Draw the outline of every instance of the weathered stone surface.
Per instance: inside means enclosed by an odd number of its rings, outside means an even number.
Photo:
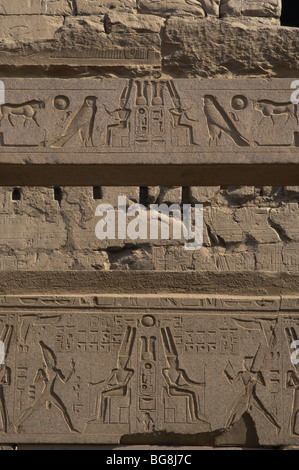
[[[107,25],[106,32],[110,34],[114,32],[117,33],[122,33],[129,34],[133,30],[137,32],[142,30],[142,33],[161,33],[161,29],[164,24],[164,20],[151,15],[137,15],[124,12],[120,14],[111,10],[106,16],[106,20],[109,25]]]
[[[75,13],[74,1],[70,0],[24,0],[20,1],[16,0],[0,0],[0,15],[35,15],[39,14],[58,15],[69,15]]]
[[[220,10],[220,16],[238,16],[245,15],[243,16],[264,17],[268,17],[279,18],[281,15],[281,0],[268,0],[264,1],[258,0],[222,0]]]
[[[102,192],[102,196],[101,201],[97,201],[100,203],[102,202],[104,203],[108,203],[117,208],[118,204],[118,197],[125,197],[126,199],[127,205],[133,204],[139,202],[140,194],[140,187],[122,187],[118,186],[116,187],[110,186],[112,187],[101,187]]]
[[[0,0],[0,90],[6,86],[0,97],[0,185],[0,249],[0,449],[16,444],[126,444],[177,444],[298,447],[298,372],[291,343],[299,337],[298,271],[299,267],[299,188],[297,175],[299,138],[297,105],[290,101],[299,68],[298,57],[299,29],[280,27],[281,0],[21,0]],[[159,236],[130,237],[127,231],[116,230],[111,238],[97,238],[98,206],[103,203],[119,217],[118,196],[125,197],[127,210],[144,204],[144,220],[150,221],[150,204],[176,205],[181,216],[184,204],[203,204],[203,239],[199,249],[187,251],[185,238],[162,237],[163,218],[158,217]]]
[[[0,30],[3,38],[10,44],[14,41],[27,43],[31,42],[51,40],[54,39],[56,31],[63,25],[63,18],[59,16],[55,17],[42,15],[34,15],[30,16],[24,15],[4,16],[0,15]]]
[[[181,204],[182,198],[182,187],[161,187],[150,187],[148,191],[148,200],[149,204],[172,204],[174,203]]]
[[[79,16],[76,15],[75,3],[70,4],[71,13],[63,12],[66,21],[61,25],[62,18],[59,12],[54,16],[56,5],[64,5],[59,2],[48,2],[49,15],[30,14],[30,8],[27,15],[1,15],[1,23],[3,34],[0,38],[1,63],[6,74],[5,66],[28,65],[53,67],[56,65],[73,67],[72,73],[85,74],[81,67],[90,66],[105,67],[115,74],[114,66],[125,67],[116,73],[134,76],[152,76],[164,72],[166,76],[211,76],[228,75],[295,76],[298,71],[298,29],[282,27],[269,19],[244,16],[240,17],[226,16],[220,19],[210,15],[207,19],[181,12],[183,8],[198,8],[199,2],[180,2],[180,7],[163,2],[144,2],[148,6],[150,14],[139,13],[130,2],[119,2],[113,1],[109,6],[102,2],[97,3],[85,2],[79,6]],[[37,15],[43,31],[53,30],[53,21],[59,21],[55,34],[47,34],[45,43],[43,34],[37,35]],[[166,12],[169,5],[173,5],[170,15]],[[154,10],[159,3],[159,9]],[[205,37],[205,42],[199,39]]]
[[[147,443],[157,443],[161,434],[174,434],[169,442],[176,443],[176,434],[196,435],[197,443],[211,445],[216,437],[223,436],[246,423],[248,431],[254,432],[256,445],[298,445],[295,369],[290,359],[292,341],[297,338],[297,329],[299,301],[297,297],[273,297],[174,295],[169,296],[145,295],[122,296],[93,294],[89,296],[1,296],[0,334],[5,347],[5,360],[1,367],[1,375],[6,379],[1,382],[2,429],[1,442],[36,443],[118,443],[126,435],[126,443],[130,442],[130,435],[147,437]],[[184,388],[178,385],[179,378],[184,378]]]
[[[174,14],[177,16],[192,15],[198,17],[204,17],[208,15],[212,15],[219,16],[219,8],[220,0],[193,0],[189,1],[185,0],[181,1],[177,0],[165,0],[167,1],[159,0],[137,0],[137,4],[138,10],[142,13],[151,14],[155,14],[159,16],[165,16],[167,17]]]
[[[299,186],[285,186],[284,189],[284,194],[288,197],[298,197],[299,193]]]
[[[104,67],[108,69],[118,66],[123,67],[131,72],[133,76],[138,75],[139,71],[145,74],[153,75],[160,71],[161,63],[161,27],[164,20],[155,16],[145,15],[140,21],[136,15],[130,14],[123,18],[124,13],[115,14],[109,10],[109,14],[101,16],[66,16],[65,20],[59,16],[34,15],[22,16],[12,16],[12,22],[8,16],[0,17],[4,27],[9,36],[3,37],[1,44],[1,55],[0,64],[13,66],[17,65],[52,66],[58,65],[76,67],[91,66]],[[53,25],[58,25],[53,34],[45,36],[45,31],[38,37],[34,34],[35,26],[34,21],[39,22],[45,30],[52,31]],[[22,36],[22,30],[19,26],[25,25],[27,35]],[[16,29],[10,26],[15,24],[18,26]],[[27,43],[30,37],[31,43]]]
[[[136,0],[80,0],[76,0],[76,7],[78,15],[98,15],[102,14],[104,15],[108,12],[115,9],[120,12],[124,11],[128,11],[133,12],[136,8]]]
[[[68,60],[70,64],[85,65],[90,64],[106,66],[143,66],[155,66],[160,65],[161,39],[161,29],[164,19],[148,16],[140,18],[133,14],[123,13],[114,13],[112,9],[106,16],[68,17],[56,38],[58,50],[52,53],[53,63],[62,63]],[[74,52],[74,44],[78,45],[78,50]]]
[[[128,236],[126,227],[124,236],[118,237],[118,196],[125,197],[127,207],[140,202],[147,208],[147,222],[149,227],[150,204],[181,205],[183,200],[182,188],[139,187],[34,188],[0,188],[0,234],[0,271],[53,271],[62,270],[107,271],[119,269],[128,270],[145,269],[155,271],[241,272],[268,272],[277,273],[298,271],[299,264],[298,225],[298,200],[286,197],[282,188],[271,188],[264,197],[260,195],[260,188],[254,188],[255,198],[232,203],[227,189],[210,188],[210,198],[204,188],[191,188],[198,199],[192,199],[193,204],[204,203],[203,248],[190,252],[185,250],[185,237],[174,239],[171,231],[168,239],[161,238],[152,239],[147,229],[148,238],[133,239]],[[116,208],[116,230],[114,239],[98,240],[94,229],[101,218],[95,214],[98,204],[110,204]],[[253,194],[251,188],[243,192]]]
[[[0,14],[5,15],[16,15],[25,14],[29,15],[40,14],[48,14],[52,15],[67,14],[90,15],[96,15],[105,14],[110,11],[123,12],[127,11],[134,12],[138,8],[139,13],[154,14],[160,16],[167,16],[173,13],[185,15],[193,15],[202,17],[208,15],[214,15],[219,16],[219,8],[220,0],[198,0],[188,1],[168,0],[167,2],[147,0],[138,0],[138,3],[134,0],[126,0],[122,1],[118,0],[61,0],[24,0],[19,6],[16,0],[9,1],[7,0],[1,0],[0,5]]]
[[[219,237],[224,243],[241,242],[243,237],[243,232],[240,226],[234,219],[233,213],[229,210],[225,210],[218,208],[213,207],[207,211],[207,223],[211,231],[211,234],[214,240],[219,243]]]
[[[238,203],[244,203],[248,201],[253,199],[255,195],[255,188],[252,186],[243,186],[239,187],[229,187],[227,191],[229,197],[233,202]]]
[[[272,228],[268,222],[269,210],[266,208],[257,209],[253,208],[246,208],[242,210],[238,209],[235,213],[235,220],[240,224],[240,228],[245,232],[246,236],[252,237],[254,241],[258,242],[269,243],[273,243],[278,242],[279,238],[277,232]]]
[[[299,28],[291,28],[268,25],[257,19],[249,23],[225,21],[209,18],[200,21],[189,17],[181,18],[173,16],[166,21],[165,32],[163,40],[164,50],[164,73],[180,70],[180,75],[209,77],[217,75],[238,75],[242,77],[249,75],[278,76],[282,77],[295,76],[298,69],[298,56],[297,52],[299,39]]]
[[[297,203],[294,202],[289,204],[278,209],[272,209],[270,213],[270,219],[276,228],[281,234],[282,239],[284,237],[288,240],[299,241],[299,209]]]
[[[193,186],[195,187],[190,187],[190,202],[196,204],[201,204],[208,203],[212,204],[215,200],[220,191],[220,187],[219,186],[211,187],[199,187]]]

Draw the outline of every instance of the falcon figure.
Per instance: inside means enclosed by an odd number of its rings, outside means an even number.
[[[205,95],[204,100],[204,111],[206,116],[208,128],[210,136],[210,145],[215,144],[217,145],[218,139],[220,139],[223,133],[229,135],[234,142],[239,146],[250,146],[248,140],[241,135],[225,111],[214,97],[210,95]]]
[[[83,142],[86,148],[90,142],[93,147],[92,137],[95,115],[97,110],[96,103],[97,98],[94,96],[89,96],[85,98],[84,102],[67,125],[61,136],[50,146],[53,148],[60,148],[64,146],[70,139],[78,133],[82,142]]]

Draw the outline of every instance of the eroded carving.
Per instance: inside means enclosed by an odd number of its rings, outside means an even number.
[[[204,99],[205,103],[204,111],[205,111],[210,138],[209,145],[218,145],[218,142],[221,138],[223,133],[227,135],[239,146],[248,146],[250,145],[247,139],[246,139],[241,135],[232,121],[229,117],[226,112],[220,105],[215,97],[211,95],[206,95]]]
[[[296,120],[298,125],[297,106],[299,106],[290,102],[284,103],[277,103],[270,100],[260,100],[255,103],[255,109],[259,110],[265,117],[270,117],[273,124],[275,124],[274,117],[275,115],[279,115],[286,114],[286,120],[285,125],[293,115]]]
[[[107,126],[106,137],[106,142],[109,146],[114,147],[112,146],[122,147],[129,146],[129,138],[130,132],[128,120],[131,114],[131,109],[128,108],[128,102],[130,94],[132,87],[132,81],[129,81],[125,86],[122,92],[121,96],[119,100],[119,107],[112,112],[104,105],[105,110],[112,118],[115,122],[114,124],[110,124]]]
[[[12,336],[13,329],[12,325],[6,324],[2,325],[0,324],[1,331],[0,336],[0,341],[2,341],[4,345],[4,353],[3,364],[1,359],[0,366],[0,432],[8,432],[10,422],[9,419],[6,403],[5,393],[5,389],[11,385],[11,369],[5,365],[5,357],[8,355],[10,343]]]
[[[111,407],[113,407],[113,397],[124,397],[127,402],[127,407],[129,407],[131,401],[129,395],[128,384],[134,372],[134,370],[127,367],[131,355],[136,333],[136,328],[127,327],[118,355],[117,366],[106,379],[95,383],[89,383],[89,386],[97,391],[96,415],[98,420],[101,422],[110,422],[110,415]]]
[[[10,152],[14,154],[14,159],[31,149],[33,158],[41,159],[45,151],[49,160],[57,158],[56,149],[60,149],[58,155],[65,155],[64,162],[72,162],[71,149],[76,153],[84,152],[92,162],[117,161],[128,159],[133,163],[147,153],[154,155],[155,161],[183,160],[183,155],[187,154],[190,161],[198,162],[200,150],[200,162],[211,163],[219,158],[219,152],[224,152],[226,158],[235,163],[245,156],[237,151],[242,147],[246,153],[246,162],[250,161],[250,154],[255,155],[255,148],[262,147],[261,159],[269,159],[274,146],[278,151],[287,146],[292,153],[292,158],[296,158],[296,148],[299,144],[298,119],[297,105],[290,102],[286,90],[290,90],[290,83],[285,81],[274,82],[274,88],[261,82],[260,89],[253,88],[250,80],[244,82],[243,89],[231,79],[229,89],[220,88],[210,81],[191,79],[104,79],[97,81],[83,81],[77,90],[72,89],[73,81],[67,81],[65,90],[60,86],[60,94],[50,87],[37,91],[24,91],[24,101],[19,105],[3,104],[1,108],[0,161],[6,162]],[[44,79],[45,85],[54,83]],[[277,88],[277,83],[281,83],[282,89]]]
[[[57,366],[57,360],[55,355],[51,348],[50,348],[42,341],[39,342],[43,358],[43,368],[40,368],[36,373],[34,380],[34,384],[43,383],[43,389],[41,395],[37,398],[32,406],[24,411],[15,423],[15,428],[17,432],[21,431],[22,423],[26,421],[31,415],[45,405],[48,410],[51,410],[51,405],[55,405],[58,408],[69,428],[70,432],[78,432],[73,425],[66,407],[61,399],[54,390],[55,384],[58,377],[63,383],[67,383],[72,375],[75,371],[75,365],[72,360],[70,372],[65,376]]]
[[[256,369],[255,361],[260,351],[259,348],[255,357],[244,357],[243,369],[236,374],[233,369],[232,365],[229,362],[224,372],[227,378],[233,386],[237,381],[241,381],[244,388],[243,392],[239,397],[231,410],[225,426],[228,429],[240,420],[243,415],[254,407],[276,428],[278,434],[281,428],[274,415],[270,412],[268,410],[259,397],[257,391],[257,386],[260,385],[265,387],[266,385],[262,372]]]
[[[68,97],[64,95],[59,95],[54,98],[53,105],[57,110],[65,110],[69,107],[70,103],[70,101]]]
[[[207,433],[226,434],[247,415],[251,416],[261,443],[277,445],[287,442],[298,442],[297,367],[290,365],[291,341],[297,338],[298,315],[285,310],[279,311],[278,298],[247,297],[157,296],[98,296],[4,297],[0,299],[1,338],[5,339],[8,352],[5,362],[1,367],[0,419],[3,443],[17,438],[19,442],[34,441],[37,435],[40,443],[44,438],[48,442],[60,435],[67,442],[90,442],[118,442],[122,435],[159,433],[164,431],[190,434]],[[296,299],[284,299],[283,309],[297,307]]]
[[[1,105],[0,126],[3,119],[7,118],[12,127],[15,127],[15,124],[13,123],[12,116],[19,116],[23,118],[23,127],[26,127],[26,125],[30,119],[39,127],[40,127],[36,117],[37,111],[45,108],[45,102],[41,100],[34,100],[21,104],[5,104]]]
[[[205,386],[205,382],[197,382],[189,378],[185,370],[180,368],[176,348],[169,328],[161,328],[161,331],[165,353],[167,359],[168,367],[162,370],[163,375],[167,384],[167,392],[170,397],[188,397],[188,408],[192,422],[199,421],[208,422],[204,416],[200,414],[200,404],[196,387],[199,386]]]
[[[83,142],[86,148],[89,144],[93,146],[92,136],[95,116],[97,110],[96,106],[96,102],[97,98],[94,96],[88,96],[72,118],[61,135],[50,147],[59,148],[65,146],[70,139],[78,133],[82,142]]]

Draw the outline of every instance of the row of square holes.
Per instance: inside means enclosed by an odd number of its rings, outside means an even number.
[[[13,201],[20,201],[22,197],[22,189],[20,188],[14,188],[11,195]],[[53,190],[54,195],[54,199],[59,202],[61,202],[62,198],[62,191],[60,187],[54,187]],[[102,192],[101,187],[93,187],[93,198],[97,200],[102,198]]]
[[[282,8],[281,25],[285,26],[298,27],[299,23],[298,5],[295,0],[283,0],[282,4]],[[93,187],[93,197],[96,201],[102,199],[102,192],[101,187]],[[146,188],[140,187],[140,203],[146,203],[148,193]],[[62,192],[60,187],[53,188],[54,194],[54,199],[60,203],[62,199]],[[12,200],[17,201],[21,200],[21,188],[14,188],[12,194]]]
[[[146,206],[148,203],[148,187],[140,187],[139,198],[139,203]],[[17,187],[12,190],[11,197],[13,201],[20,201],[22,197],[22,189]],[[103,198],[102,187],[93,187],[93,200],[100,200]],[[60,187],[54,187],[53,190],[54,199],[60,204],[62,199],[62,191]],[[183,187],[182,194],[183,203],[189,203],[189,187]]]
[[[22,197],[22,189],[20,188],[14,188],[11,196],[13,201],[20,201]],[[140,187],[140,203],[146,203],[148,195],[148,188],[144,187]],[[94,200],[98,200],[102,199],[103,196],[101,187],[93,187],[93,198]],[[58,201],[60,203],[62,199],[62,191],[60,187],[54,187],[53,190],[54,196],[54,200]]]

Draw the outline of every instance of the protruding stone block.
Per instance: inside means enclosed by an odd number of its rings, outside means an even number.
[[[293,79],[276,79],[265,81],[255,79],[241,80],[157,79],[88,79],[74,80],[40,79],[3,79],[5,98],[5,103],[1,105],[0,126],[0,165],[7,170],[17,165],[23,168],[22,185],[27,171],[34,167],[56,172],[59,176],[53,184],[68,185],[72,169],[85,169],[75,175],[74,185],[86,184],[102,186],[124,184],[147,186],[151,184],[151,172],[155,172],[157,183],[166,186],[173,186],[174,179],[180,180],[180,185],[200,184],[201,177],[208,185],[226,176],[226,182],[233,184],[238,176],[246,178],[250,173],[256,180],[269,173],[269,169],[281,167],[286,173],[286,178],[293,177],[292,165],[299,165],[297,106],[291,99]],[[236,170],[239,166],[248,169],[240,176]],[[41,173],[41,185],[48,175]],[[206,170],[211,175],[209,180],[205,174]],[[235,169],[229,176],[230,167]],[[19,184],[17,180],[11,184]]]

